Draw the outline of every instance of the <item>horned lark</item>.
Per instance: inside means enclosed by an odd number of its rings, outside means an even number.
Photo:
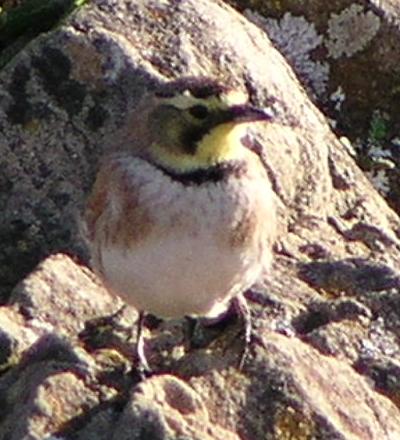
[[[242,292],[249,288],[269,265],[275,224],[273,195],[265,169],[259,156],[244,145],[242,139],[248,126],[256,121],[268,121],[271,116],[265,111],[249,104],[247,95],[218,82],[203,78],[185,78],[168,84],[146,96],[137,111],[142,121],[131,128],[135,138],[121,149],[108,155],[103,161],[87,204],[85,220],[94,268],[109,288],[140,312],[137,351],[141,365],[147,367],[140,330],[144,311],[165,318],[196,317],[215,317],[224,312],[233,300],[244,319],[246,331],[246,348],[250,333],[250,317]]]

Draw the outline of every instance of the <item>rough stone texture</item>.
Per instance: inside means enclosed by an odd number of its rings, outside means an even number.
[[[129,332],[137,316],[131,308],[109,320],[101,317],[116,312],[121,303],[102,288],[88,269],[66,255],[50,256],[13,290],[9,303],[0,309],[0,440],[57,438],[99,439],[122,438],[182,440],[215,438],[270,439],[400,439],[399,383],[400,349],[400,221],[359,169],[301,87],[292,71],[262,32],[222,2],[206,0],[126,1],[96,0],[81,9],[51,33],[41,36],[9,63],[0,75],[1,221],[1,286],[9,298],[9,287],[48,252],[64,249],[84,255],[74,221],[95,173],[97,160],[104,150],[134,136],[135,107],[146,88],[167,79],[189,74],[208,74],[248,89],[253,101],[271,107],[276,117],[271,124],[260,124],[248,135],[262,146],[266,164],[276,195],[280,225],[273,269],[248,295],[255,326],[250,356],[242,372],[236,368],[242,344],[236,324],[226,327],[209,345],[183,353],[183,322],[153,323],[146,332],[147,356],[158,375],[139,384],[136,375],[126,374],[132,364]]]
[[[262,333],[263,343],[255,349],[254,357],[245,372],[246,376],[210,371],[206,376],[191,379],[190,383],[201,395],[207,404],[222,411],[224,417],[233,428],[239,419],[238,431],[241,438],[261,439],[268,432],[267,438],[392,438],[399,432],[398,418],[398,409],[387,400],[373,393],[367,381],[356,373],[350,366],[345,363],[324,355],[296,339],[266,331]],[[254,408],[258,410],[256,416]]]
[[[56,438],[103,439],[242,439],[285,438],[396,439],[400,434],[398,399],[399,385],[399,362],[393,354],[398,341],[386,341],[386,349],[392,349],[390,357],[383,346],[390,333],[384,326],[389,312],[381,316],[382,325],[379,341],[383,347],[372,347],[376,341],[376,322],[369,309],[351,298],[310,304],[305,318],[299,311],[301,300],[294,304],[287,286],[275,274],[269,281],[268,293],[262,293],[263,286],[247,296],[252,305],[256,328],[251,356],[242,372],[236,369],[241,341],[237,341],[237,326],[226,330],[209,347],[195,350],[183,356],[165,352],[167,345],[178,347],[183,342],[164,327],[148,335],[149,351],[159,355],[150,357],[160,374],[139,383],[127,370],[130,361],[125,355],[105,346],[90,346],[84,336],[83,328],[91,320],[116,310],[115,298],[101,288],[87,270],[79,266],[66,256],[56,255],[47,260],[14,291],[12,305],[0,309],[1,333],[26,346],[22,351],[16,343],[9,349],[11,362],[2,364],[0,380],[0,401],[3,409],[0,420],[0,439],[42,439],[53,434]],[[58,321],[44,311],[53,304],[51,296],[57,297],[59,305],[53,308]],[[124,313],[124,326],[132,326],[133,309]],[[51,286],[49,307],[43,302],[43,294]],[[292,287],[297,296],[306,294],[304,287]],[[18,324],[8,327],[5,320],[11,315]],[[312,314],[321,316],[318,325],[312,325]],[[31,300],[28,314],[26,302],[28,295]],[[120,348],[129,341],[119,340]],[[182,328],[175,327],[172,332],[182,332]],[[117,334],[116,327],[108,330]],[[287,272],[285,282],[291,281]],[[42,280],[49,279],[47,287]]]
[[[276,46],[283,53],[313,98],[328,115],[335,130],[351,140],[359,164],[379,191],[384,195],[395,210],[400,213],[400,153],[400,124],[398,116],[400,109],[399,89],[400,55],[398,49],[400,42],[400,3],[392,0],[364,0],[360,1],[340,0],[330,2],[315,0],[306,2],[255,0],[226,0],[266,32]]]
[[[121,418],[119,425],[112,438],[116,440],[125,440],[150,438],[155,439],[171,438],[175,439],[212,440],[239,440],[240,436],[221,428],[218,423],[211,423],[207,409],[203,400],[194,389],[174,376],[164,375],[150,379],[137,386],[130,399]]]
[[[98,316],[110,314],[123,304],[121,299],[98,295],[106,291],[97,280],[92,272],[84,268],[78,272],[70,262],[64,258],[56,255],[45,261],[31,274],[20,283],[13,291],[10,302],[16,304],[25,316],[31,317],[33,321],[44,322],[56,333],[61,333],[69,337],[82,330],[80,322],[70,318],[77,316],[81,319],[92,319]],[[93,304],[93,296],[99,298]],[[73,297],[73,303],[65,300]],[[34,288],[35,296],[30,295]]]
[[[1,341],[12,341],[7,351],[2,350],[0,386],[0,401],[2,410],[0,417],[0,438],[13,440],[28,439],[45,439],[47,435],[59,433],[63,435],[76,432],[104,407],[103,419],[107,416],[109,401],[119,401],[120,385],[116,381],[112,382],[112,372],[120,369],[119,359],[112,359],[112,353],[108,355],[110,360],[107,364],[101,357],[101,350],[90,354],[79,344],[78,335],[84,328],[85,321],[114,312],[119,303],[101,288],[89,271],[76,265],[67,256],[55,255],[47,260],[15,289],[10,306],[0,308]]]

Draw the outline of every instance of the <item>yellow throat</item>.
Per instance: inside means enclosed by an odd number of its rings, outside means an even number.
[[[239,124],[234,122],[230,122],[216,126],[198,142],[196,150],[193,154],[184,154],[171,150],[167,150],[156,145],[153,149],[159,163],[163,166],[179,173],[189,172],[200,169],[206,169],[212,166],[228,161],[242,158],[245,153],[245,147],[242,145],[241,140],[245,133],[247,124]]]

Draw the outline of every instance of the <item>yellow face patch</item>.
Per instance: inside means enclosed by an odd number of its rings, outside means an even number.
[[[198,162],[204,164],[213,165],[222,162],[240,158],[243,147],[241,140],[245,133],[246,129],[246,124],[225,123],[217,126],[204,136],[203,139],[199,142],[196,154]]]
[[[241,138],[245,135],[246,124],[225,123],[214,128],[207,134],[203,138],[198,144],[195,154],[191,155],[187,154],[180,154],[171,150],[166,149],[156,145],[153,148],[153,152],[161,164],[180,173],[189,172],[198,169],[204,169],[229,160],[240,159],[244,153],[245,149],[241,142]]]

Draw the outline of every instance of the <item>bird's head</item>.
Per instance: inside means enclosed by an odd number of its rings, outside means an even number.
[[[208,79],[188,79],[172,82],[156,94],[154,107],[148,114],[148,127],[151,132],[152,141],[147,150],[151,160],[163,167],[178,173],[183,173],[208,168],[231,160],[240,159],[244,153],[245,148],[241,141],[245,131],[246,125],[252,122],[270,120],[271,116],[267,111],[253,106],[248,101],[248,96],[244,93]]]

